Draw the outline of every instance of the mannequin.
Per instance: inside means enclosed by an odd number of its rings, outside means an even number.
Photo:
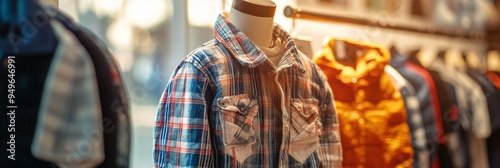
[[[281,59],[282,53],[281,47],[278,43],[279,41],[274,43],[272,38],[274,19],[274,15],[276,8],[276,4],[269,0],[234,0],[232,6],[229,21],[237,27],[255,44],[262,50],[270,61],[277,67]]]
[[[232,5],[230,16],[229,20],[244,33],[254,43],[259,46],[270,47],[272,39],[272,34],[274,19],[274,15],[276,7],[275,3],[269,0],[235,0]]]
[[[336,112],[332,92],[324,75],[303,53],[299,52],[289,33],[280,26],[274,23],[275,4],[269,0],[234,0],[228,16],[219,15],[214,24],[213,39],[196,48],[181,61],[171,76],[158,105],[154,138],[154,161],[156,167],[295,167],[316,167],[320,165],[324,167],[340,167],[343,159]],[[310,111],[311,115],[306,117],[302,113]],[[278,58],[279,66],[274,62],[273,58]]]
[[[467,64],[462,57],[462,53],[457,49],[451,49],[447,51],[445,55],[445,60],[446,64],[455,68],[456,68],[461,71],[465,71],[467,68]]]

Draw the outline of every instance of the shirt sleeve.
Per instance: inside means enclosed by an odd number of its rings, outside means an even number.
[[[324,88],[325,88],[323,98],[321,104],[321,109],[320,120],[322,124],[321,136],[320,141],[321,146],[320,151],[320,156],[324,162],[323,167],[342,167],[342,150],[339,127],[338,117],[334,103],[334,97],[331,89],[325,78],[323,76]]]
[[[156,124],[154,132],[154,146],[153,155],[155,167],[213,167],[212,146],[208,118],[207,114],[209,109],[205,100],[208,84],[208,80],[202,71],[191,63],[183,62],[177,68],[174,72],[164,91],[158,107],[156,119]]]

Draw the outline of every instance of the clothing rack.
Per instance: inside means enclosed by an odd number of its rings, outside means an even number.
[[[384,22],[357,17],[343,16],[331,14],[324,14],[319,12],[304,10],[290,6],[286,6],[284,10],[284,14],[286,17],[293,18],[310,20],[322,22],[328,22],[343,23],[376,27],[395,30],[427,34],[433,35],[437,35],[455,38],[478,41],[487,41],[488,37],[487,33],[480,31],[473,31],[465,29],[450,29],[438,28],[434,26],[430,26],[419,28],[401,25],[395,24],[389,24]]]

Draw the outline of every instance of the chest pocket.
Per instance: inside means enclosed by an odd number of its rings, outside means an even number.
[[[239,94],[241,95],[228,96],[217,99],[217,110],[221,110],[219,112],[222,128],[222,136],[224,144],[224,152],[229,155],[235,157],[238,162],[243,163],[248,157],[252,155],[252,146],[257,142],[257,137],[254,129],[253,128],[254,119],[258,113],[258,100],[252,98],[247,94]]]
[[[290,155],[299,162],[304,163],[310,155],[311,155],[320,148],[319,137],[321,132],[322,126],[321,122],[319,120],[319,108],[317,99],[292,99],[291,110],[291,117],[292,119],[290,133],[291,142],[289,150]]]

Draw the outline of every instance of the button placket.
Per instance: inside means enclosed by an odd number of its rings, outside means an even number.
[[[289,133],[290,132],[290,128],[288,124],[285,124],[284,128],[286,133]]]
[[[281,152],[280,155],[281,158],[280,163],[283,167],[287,167],[288,162],[288,158],[286,155],[286,150],[288,149],[290,141],[289,138],[289,127],[290,117],[285,105],[285,93],[279,81],[279,76],[281,71],[278,70],[278,71],[274,73],[274,81],[275,85],[279,91],[279,96],[276,96],[275,101],[279,101],[279,106],[281,111],[282,119],[283,126],[281,131],[283,131],[282,138],[282,143],[280,148]]]

